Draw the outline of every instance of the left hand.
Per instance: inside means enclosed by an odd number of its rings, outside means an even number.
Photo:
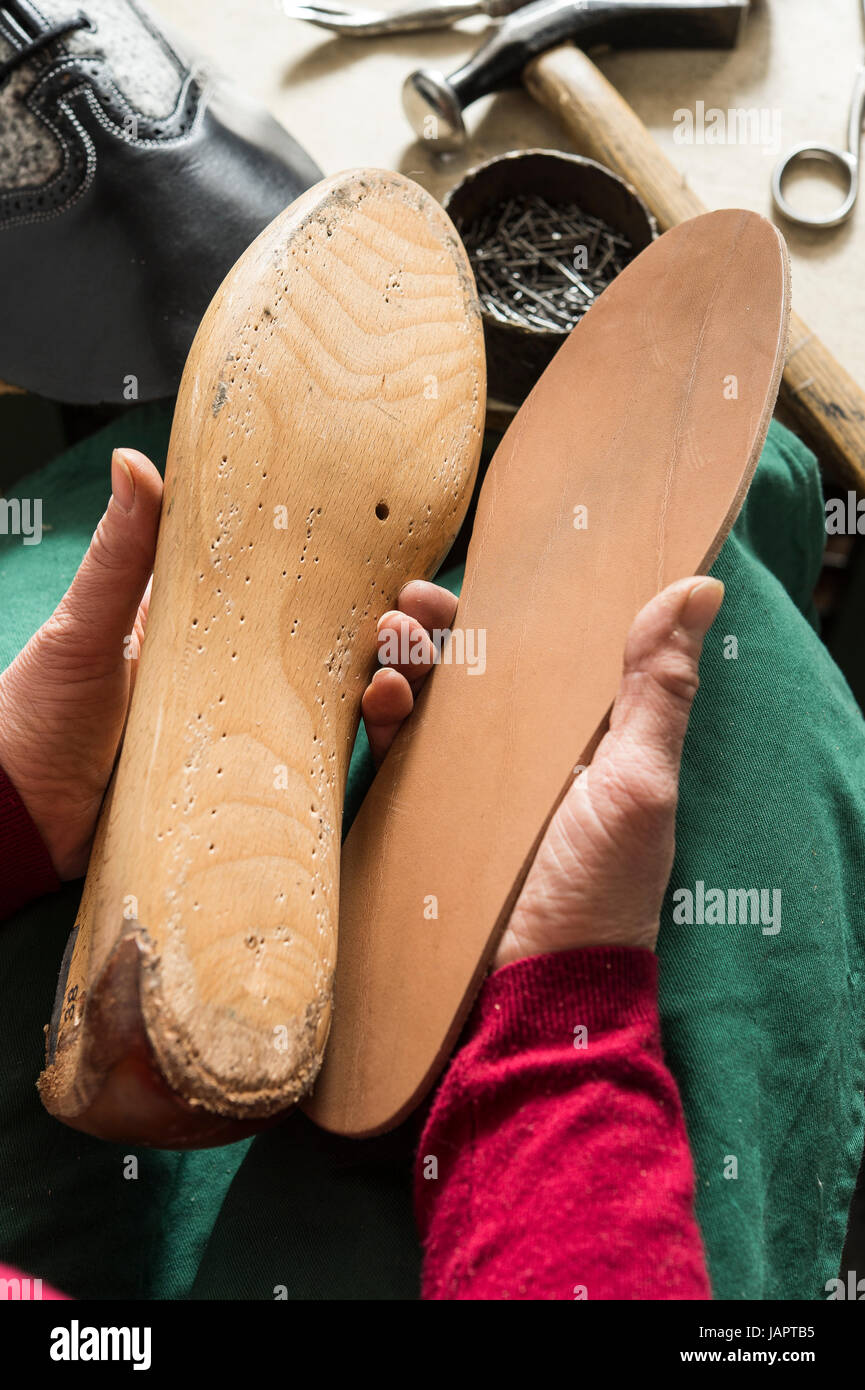
[[[143,636],[162,497],[162,480],[154,465],[136,450],[115,449],[111,463],[112,496],[72,584],[54,612],[0,676],[0,764],[15,787],[43,839],[60,879],[74,879],[85,872],[96,822],[124,728],[137,662],[135,654]]]

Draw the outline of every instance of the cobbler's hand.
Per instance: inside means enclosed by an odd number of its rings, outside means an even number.
[[[52,616],[40,628],[0,678],[0,764],[13,783],[43,839],[60,879],[78,878],[85,870],[100,805],[111,773],[126,717],[136,666],[136,653],[143,633],[162,497],[162,481],[154,465],[134,449],[117,449],[111,460],[112,496],[72,584]]]
[[[705,636],[723,600],[723,584],[711,578],[691,578],[676,582],[651,601],[635,618],[626,645],[623,676],[607,731],[589,766],[575,778],[550,822],[496,953],[495,967],[532,955],[594,944],[655,948],[661,905],[673,862],[675,820],[682,749],[693,700],[698,687],[698,665]],[[363,699],[372,749],[380,761],[409,712],[429,665],[407,671],[391,669],[378,673]],[[388,613],[380,620],[379,633],[408,624],[414,629],[450,626],[457,600],[434,585],[415,583],[402,590],[399,612]]]

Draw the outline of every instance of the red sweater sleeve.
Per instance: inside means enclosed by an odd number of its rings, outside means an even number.
[[[0,921],[33,899],[46,893],[55,891],[61,886],[44,842],[12,783],[0,767]]]
[[[428,1299],[705,1299],[711,1296],[701,1240],[693,1212],[694,1178],[681,1101],[661,1051],[656,958],[646,950],[596,947],[529,958],[496,971],[485,984],[459,1049],[440,1087],[422,1135],[416,1170],[416,1208],[425,1249],[423,1296]]]

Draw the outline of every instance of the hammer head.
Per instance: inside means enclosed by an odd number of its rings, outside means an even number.
[[[407,77],[403,91],[404,109],[417,136],[434,140],[440,150],[460,146],[467,137],[462,113],[475,99],[518,84],[523,68],[534,57],[562,43],[573,40],[582,47],[605,44],[626,48],[641,47],[733,47],[737,43],[750,0],[535,0],[510,15],[464,66],[448,77],[434,69],[421,69]]]

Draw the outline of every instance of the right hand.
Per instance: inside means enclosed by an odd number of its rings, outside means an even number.
[[[672,867],[681,756],[691,708],[699,685],[698,668],[704,638],[719,610],[725,590],[718,579],[695,577],[676,582],[650,601],[635,618],[626,643],[623,674],[608,728],[589,766],[574,779],[547,828],[494,958],[494,969],[531,955],[589,946],[610,945],[655,949],[662,902]],[[432,667],[430,662],[417,668],[379,671],[365,694],[363,705],[371,745],[379,762],[412,708],[414,697]],[[450,626],[457,608],[454,596],[434,585],[415,581],[400,593],[400,610],[382,617],[378,634],[409,624],[412,629]]]

